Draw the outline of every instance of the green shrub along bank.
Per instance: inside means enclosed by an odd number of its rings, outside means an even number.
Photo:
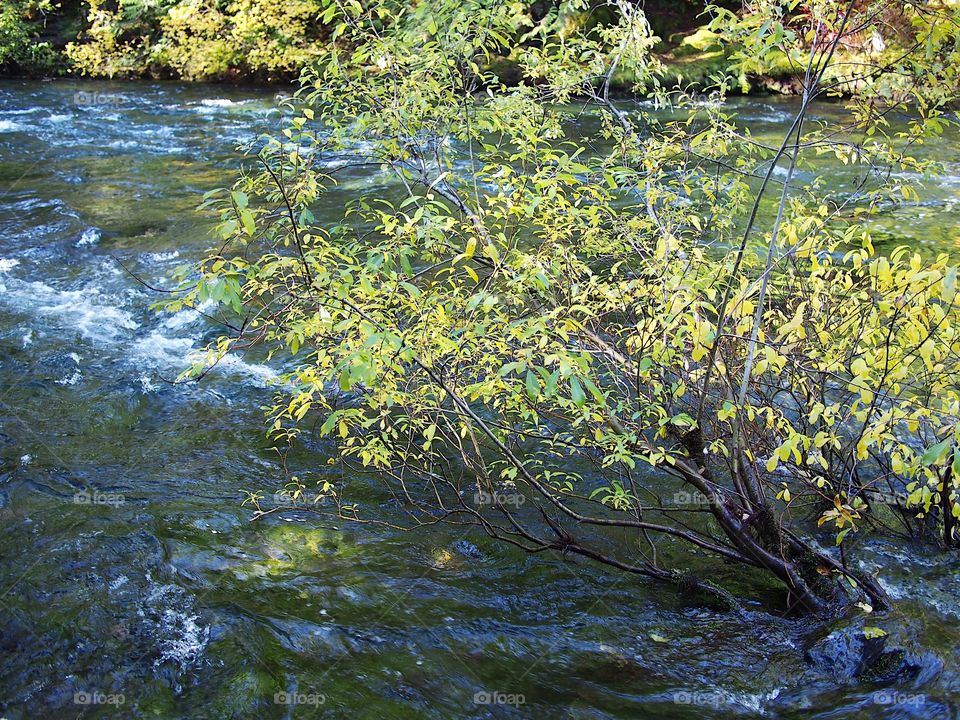
[[[335,35],[333,19],[343,3],[326,0],[4,0],[0,12],[0,75],[38,77],[69,75],[96,78],[134,79],[139,78],[226,82],[290,82],[322,55],[329,44],[343,41]],[[717,22],[716,11],[708,15],[704,0],[648,0],[643,8],[657,42],[653,50],[660,60],[664,82],[699,87],[710,85],[711,78],[728,67],[738,47],[719,43],[710,23]],[[537,44],[547,28],[549,36],[564,40],[597,27],[613,27],[618,21],[618,11],[599,1],[587,3],[568,0],[517,0],[503,4],[510,16],[510,33],[503,55],[489,59],[485,66],[506,83],[519,78],[519,60],[526,47]],[[745,72],[734,82],[734,92],[796,92],[802,63],[784,50],[777,55],[778,61]],[[892,2],[878,33],[862,38],[839,52],[854,55],[866,51],[895,57],[912,39],[911,29],[900,17],[904,9]],[[612,86],[621,90],[633,86],[636,78],[622,68],[613,75]],[[741,8],[740,2],[721,3],[721,10]],[[786,2],[797,12],[802,12],[801,4]]]
[[[0,11],[0,66],[5,74],[34,75],[75,75],[106,78],[142,78],[227,81],[279,81],[296,77],[328,39],[321,0],[67,0],[9,0]]]

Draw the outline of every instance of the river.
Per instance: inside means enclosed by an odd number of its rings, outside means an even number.
[[[245,490],[277,491],[284,483],[283,465],[266,439],[262,407],[269,399],[273,370],[257,358],[231,356],[200,384],[172,384],[188,354],[216,333],[196,312],[160,316],[150,310],[174,270],[208,250],[210,220],[194,211],[203,192],[230,183],[239,162],[235,146],[279,125],[273,90],[163,84],[2,81],[0,93],[0,712],[6,718],[441,718],[956,717],[960,709],[960,559],[928,547],[903,548],[874,539],[864,554],[896,601],[895,611],[874,621],[898,644],[929,655],[920,675],[890,687],[841,680],[804,659],[814,628],[804,621],[779,617],[768,604],[748,604],[745,616],[707,608],[675,593],[592,565],[558,557],[529,557],[450,527],[408,534],[365,526],[323,526],[308,518],[270,516],[254,522],[242,502]],[[909,244],[926,252],[957,252],[960,235],[960,152],[955,135],[921,150],[947,162],[948,175],[928,183],[920,202],[889,212],[876,226],[880,245]],[[756,136],[773,138],[789,121],[793,101],[761,98],[738,102],[744,122]],[[296,459],[302,466],[323,467],[327,456],[323,445],[307,443]],[[830,168],[832,182],[849,181],[850,169]],[[342,211],[333,195],[331,220]]]

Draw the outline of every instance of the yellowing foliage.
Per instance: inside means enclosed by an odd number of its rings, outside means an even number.
[[[937,57],[958,58],[957,22],[919,12],[915,20],[925,43],[896,73],[897,93],[875,80],[858,83],[845,117],[814,124],[806,121],[846,28],[873,22],[872,3],[814,1],[793,16],[797,3],[755,3],[777,20],[718,13],[717,36],[752,42],[758,58],[806,47],[806,93],[779,148],[750,138],[723,100],[728,81],[721,77],[709,102],[660,85],[649,25],[637,6],[620,2],[615,25],[561,38],[545,34],[525,59],[525,81],[508,88],[481,68],[509,45],[514,12],[480,3],[440,2],[412,6],[354,0],[325,10],[335,27],[331,44],[289,108],[289,125],[262,148],[234,190],[211,193],[205,204],[219,212],[221,248],[187,277],[172,310],[212,300],[238,315],[233,329],[210,348],[209,362],[239,343],[262,343],[294,364],[270,414],[274,436],[291,441],[314,426],[352,478],[375,470],[416,523],[451,517],[529,550],[574,553],[647,576],[671,580],[677,557],[651,538],[672,540],[773,573],[803,605],[818,613],[864,593],[874,607],[884,604],[882,588],[803,536],[830,526],[836,543],[872,524],[875,508],[898,505],[883,494],[911,492],[910,505],[937,511],[948,543],[957,506],[958,372],[957,271],[945,256],[928,261],[904,248],[880,257],[870,239],[869,220],[880,209],[913,196],[891,172],[935,173],[937,165],[910,156],[916,141],[950,126],[944,88],[956,88],[960,63],[924,61],[927,45]],[[852,189],[798,180],[797,166],[836,150],[863,169],[864,182]],[[358,190],[335,222],[314,217],[317,200],[356,167],[380,169],[375,182]],[[626,65],[670,119],[609,99],[610,78]],[[681,482],[703,500],[700,508],[674,507],[664,498]],[[881,120],[896,108],[913,114],[909,132],[891,132]],[[473,492],[512,493],[517,505],[469,503]],[[585,529],[621,528],[623,536]]]
[[[238,75],[271,79],[281,76],[294,76],[322,52],[325,27],[319,22],[321,0],[164,0],[146,4],[141,0],[121,0],[113,10],[104,0],[88,0],[87,28],[80,39],[68,46],[67,52],[77,71],[85,74],[110,77],[170,73],[189,80],[219,79]]]

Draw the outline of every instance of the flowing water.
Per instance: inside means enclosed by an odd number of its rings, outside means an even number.
[[[866,563],[884,566],[883,580],[898,604],[894,613],[870,621],[890,631],[892,642],[930,654],[920,675],[889,687],[842,680],[803,659],[812,626],[777,616],[774,603],[748,605],[745,616],[704,607],[675,593],[592,565],[558,557],[529,557],[449,527],[409,534],[362,526],[326,526],[308,518],[272,516],[252,522],[250,508],[240,505],[246,489],[274,492],[284,484],[283,464],[265,439],[261,407],[269,398],[272,369],[252,358],[230,357],[199,385],[171,385],[190,349],[201,347],[214,331],[195,312],[159,317],[148,308],[159,297],[123,267],[153,287],[167,285],[172,271],[210,248],[209,220],[193,212],[203,191],[230,183],[238,162],[234,147],[277,125],[273,90],[171,85],[4,82],[0,89],[0,710],[5,718],[150,717],[175,718],[445,718],[946,717],[958,714],[960,637],[959,560],[928,548],[898,548],[878,541],[865,550]],[[949,176],[927,184],[922,203],[892,211],[878,227],[884,242],[955,252],[960,218],[960,154],[952,137],[922,150],[948,162]],[[790,101],[750,100],[740,108],[754,134],[773,137],[790,115]],[[301,467],[324,468],[325,447],[310,444],[295,459]],[[340,214],[344,195],[329,199],[331,219]],[[833,168],[832,182],[849,182],[849,171]]]

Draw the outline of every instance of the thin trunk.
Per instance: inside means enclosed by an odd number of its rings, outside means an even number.
[[[947,465],[942,476],[941,495],[941,510],[943,518],[943,540],[945,547],[950,548],[954,547],[953,531],[954,527],[953,504],[950,498],[950,487],[952,480],[952,472],[953,466],[951,453],[951,461]]]

